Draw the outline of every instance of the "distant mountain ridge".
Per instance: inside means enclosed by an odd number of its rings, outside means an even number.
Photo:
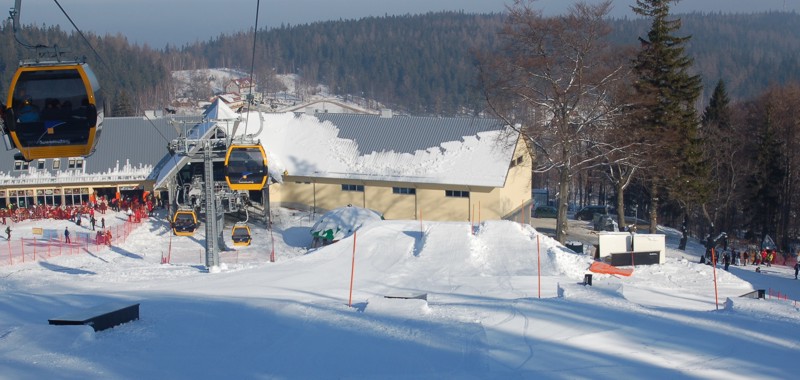
[[[364,95],[401,109],[420,114],[456,114],[482,110],[480,94],[476,85],[476,72],[473,51],[491,49],[496,43],[495,31],[502,25],[503,16],[499,14],[468,14],[457,12],[440,12],[417,15],[375,17],[346,21],[330,21],[294,26],[286,26],[258,32],[257,64],[287,72],[295,70],[309,81],[328,85],[333,93]],[[695,67],[702,76],[705,84],[704,99],[708,99],[718,79],[725,79],[731,98],[736,99],[753,97],[773,84],[800,80],[800,14],[785,12],[770,12],[755,14],[693,14],[676,15],[682,19],[684,34],[693,36],[686,50],[695,60]],[[220,66],[238,56],[249,56],[252,34],[241,33],[227,36],[183,48],[184,53],[207,60],[210,66]],[[615,19],[610,21],[614,31],[610,37],[615,44],[630,45],[638,43],[638,37],[646,34],[650,22],[642,19]]]

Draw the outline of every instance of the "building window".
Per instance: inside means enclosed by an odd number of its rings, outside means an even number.
[[[45,168],[46,161],[44,160],[38,160],[37,163],[37,169],[40,170],[44,170]]]
[[[364,192],[364,186],[362,185],[358,185],[342,184],[342,191]]]
[[[84,160],[81,158],[70,158],[68,164],[68,168],[71,169],[82,169],[84,164]]]
[[[469,196],[469,191],[448,190],[445,191],[445,196],[448,197],[453,197],[468,198]]]
[[[510,168],[520,165],[523,163],[523,156],[520,156],[515,159],[512,159],[509,165]]]
[[[29,162],[25,161],[15,161],[14,168],[15,171],[27,171],[29,167]]]
[[[407,194],[411,195],[416,194],[416,189],[414,188],[393,187],[392,190],[394,194]]]
[[[60,159],[54,159],[52,168],[55,170],[61,169],[60,168]]]

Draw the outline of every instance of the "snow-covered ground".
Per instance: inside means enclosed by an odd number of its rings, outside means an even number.
[[[8,265],[6,257],[0,257],[0,379],[141,379],[476,378],[554,378],[617,379],[666,378],[795,379],[800,348],[800,310],[795,302],[773,299],[761,300],[737,297],[755,289],[773,289],[800,300],[800,281],[795,281],[792,269],[774,266],[756,274],[751,266],[716,270],[720,309],[716,309],[713,267],[696,263],[702,247],[694,242],[687,252],[677,251],[675,231],[667,231],[667,263],[655,266],[637,266],[631,278],[594,274],[594,286],[580,286],[591,259],[570,252],[529,226],[506,221],[484,222],[472,231],[468,222],[381,221],[370,223],[340,242],[308,253],[313,216],[281,208],[272,232],[254,225],[254,244],[221,253],[222,271],[209,274],[204,267],[203,230],[191,237],[172,237],[163,216],[148,219],[123,242],[101,251]],[[87,326],[49,326],[47,319],[114,301],[140,302],[141,319],[97,333]],[[32,227],[64,229],[66,221],[16,223],[11,240],[32,235]],[[106,218],[109,224],[122,223],[122,215]],[[160,262],[170,252],[171,264]],[[268,260],[274,249],[276,263]]]

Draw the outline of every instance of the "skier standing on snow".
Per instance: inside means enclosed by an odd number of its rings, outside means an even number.
[[[68,228],[69,227],[65,227],[64,234],[65,239],[65,243],[69,244],[70,242],[71,244],[70,238],[70,234]]]
[[[798,279],[798,274],[800,271],[800,260],[798,263],[797,261],[794,267],[795,273],[795,279]]]
[[[729,266],[731,262],[731,257],[730,253],[726,251],[723,257],[724,269],[725,271],[729,271]]]
[[[10,240],[11,231],[10,226],[7,226],[7,227],[5,231],[7,235],[7,240]],[[797,277],[797,275],[794,276]]]

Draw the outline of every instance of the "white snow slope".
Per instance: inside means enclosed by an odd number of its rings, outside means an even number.
[[[102,251],[9,265],[0,252],[0,369],[1,379],[359,379],[404,378],[422,379],[547,378],[618,379],[667,378],[794,379],[800,350],[800,311],[795,302],[775,299],[760,300],[737,297],[754,289],[770,288],[800,300],[800,285],[789,268],[772,267],[759,274],[750,267],[732,267],[731,272],[716,269],[720,309],[715,302],[713,267],[696,263],[701,247],[695,242],[686,253],[675,250],[676,236],[668,230],[668,259],[664,265],[637,266],[631,278],[594,274],[594,286],[580,286],[591,259],[572,253],[528,226],[504,221],[484,222],[472,232],[468,223],[382,221],[369,224],[338,243],[306,253],[312,216],[281,209],[273,233],[253,226],[254,245],[221,253],[221,271],[211,274],[204,268],[203,231],[192,237],[172,237],[163,216],[146,220],[125,242]],[[106,303],[120,301],[140,303],[140,319],[97,333],[87,326],[50,326],[47,319]],[[13,239],[30,235],[31,227],[61,228],[69,222],[42,221],[15,224]],[[169,251],[172,264],[159,263]],[[268,262],[274,248],[277,261]]]

